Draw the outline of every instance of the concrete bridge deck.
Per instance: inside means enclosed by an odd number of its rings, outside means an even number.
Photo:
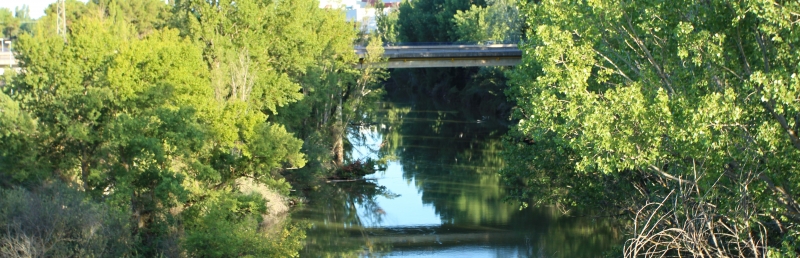
[[[377,64],[388,68],[417,68],[440,67],[464,67],[487,66],[513,66],[519,64],[522,54],[516,44],[494,44],[492,45],[440,45],[418,46],[385,46],[383,56],[388,59],[385,63]],[[356,47],[354,52],[362,58],[358,66],[362,68],[366,65],[363,61],[363,58],[366,54],[366,47]]]

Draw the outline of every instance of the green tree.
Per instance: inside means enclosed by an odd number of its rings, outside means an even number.
[[[491,0],[487,2],[488,13],[486,17],[490,25],[488,33],[491,39],[497,42],[503,42],[516,43],[521,39],[522,27],[525,18],[519,13],[519,0]]]
[[[203,47],[203,62],[210,72],[213,101],[208,104],[217,108],[219,113],[214,115],[209,132],[213,140],[199,159],[205,161],[196,164],[198,171],[204,171],[201,177],[211,188],[234,187],[235,179],[246,176],[273,183],[273,169],[284,167],[302,167],[306,162],[300,151],[301,142],[279,124],[267,122],[268,116],[277,114],[278,108],[301,99],[300,88],[293,76],[301,73],[314,60],[304,53],[319,51],[310,37],[313,33],[303,28],[317,27],[307,25],[314,16],[307,16],[311,6],[309,2],[296,2],[281,4],[264,1],[246,1],[210,3],[202,1],[177,1],[173,9],[173,25],[180,29],[185,36]]]
[[[489,24],[487,24],[486,16],[489,9],[484,7],[472,5],[469,10],[463,11],[457,11],[453,18],[455,23],[455,33],[457,36],[457,41],[464,42],[473,42],[482,43],[485,41],[490,39],[489,33]]]
[[[391,44],[397,42],[397,38],[398,34],[397,30],[398,18],[398,11],[395,9],[386,10],[384,5],[382,2],[378,2],[375,9],[376,11],[376,17],[377,33],[381,39],[381,41],[387,44]]]
[[[25,32],[30,32],[34,21],[29,15],[29,10],[28,6],[24,5],[21,7],[17,7],[13,12],[7,8],[0,8],[0,38],[12,39]]]
[[[72,44],[66,45],[57,37],[44,33],[33,36],[25,34],[21,36],[16,45],[17,58],[26,69],[26,73],[21,73],[8,89],[27,111],[38,120],[43,135],[47,135],[45,145],[53,146],[46,155],[50,157],[50,161],[59,177],[67,178],[78,176],[84,189],[88,191],[92,188],[89,181],[90,170],[95,166],[97,152],[102,142],[100,133],[108,123],[111,115],[104,103],[112,101],[111,91],[100,82],[109,61],[115,50],[112,46],[118,45],[125,33],[111,33],[110,29],[100,22],[88,20],[73,28]]]
[[[0,182],[0,186],[6,186],[33,181],[37,181],[42,175],[36,174],[41,171],[36,167],[41,161],[38,160],[39,156],[35,148],[30,148],[35,145],[36,141],[35,137],[37,132],[35,120],[26,112],[19,107],[19,104],[6,94],[0,92],[0,141],[4,142],[4,147],[0,151]]]
[[[195,114],[203,109],[196,104],[211,96],[198,49],[178,37],[177,31],[163,31],[142,40],[137,40],[124,24],[113,24],[106,20],[88,16],[72,22],[66,45],[60,37],[45,33],[21,36],[17,46],[18,56],[25,70],[12,83],[9,91],[25,110],[37,118],[40,155],[49,159],[49,170],[64,181],[80,183],[83,190],[95,196],[107,195],[111,204],[129,209],[135,222],[133,231],[147,247],[161,233],[151,231],[169,217],[168,210],[187,198],[181,184],[187,172],[175,168],[179,163],[176,159],[184,158],[201,147],[203,142],[202,125]]]
[[[398,22],[397,27],[398,33],[398,37],[401,42],[453,42],[458,40],[458,35],[454,32],[455,24],[453,18],[458,11],[462,11],[469,10],[473,5],[481,7],[486,7],[485,1],[480,0],[420,0],[416,1],[403,1],[399,6]]]
[[[499,43],[503,42],[518,43],[521,30],[522,18],[519,14],[516,0],[495,0],[493,1],[487,1],[487,7],[472,5],[469,10],[461,11],[457,11],[453,18],[454,22],[454,33],[458,40],[464,42],[475,42],[484,43],[488,41]]]
[[[164,27],[169,20],[170,11],[170,6],[159,0],[128,0],[124,1],[114,0],[93,0],[92,2],[103,10],[109,18],[121,20],[132,25],[138,34],[143,35],[156,29]]]
[[[0,8],[0,25],[4,26],[0,32],[0,37],[5,38],[9,38],[17,34],[19,30],[20,22],[14,16],[12,11],[7,8]]]
[[[717,226],[734,226],[738,231],[728,233],[714,228],[708,239],[729,234],[751,234],[752,242],[766,240],[763,230],[780,235],[789,245],[798,232],[793,229],[798,222],[797,189],[798,178],[794,161],[800,158],[800,145],[797,136],[799,114],[798,89],[795,73],[799,58],[792,48],[797,42],[797,25],[791,22],[800,5],[793,3],[778,4],[768,1],[729,2],[655,1],[618,2],[614,1],[565,2],[543,1],[524,5],[530,28],[530,43],[523,47],[523,62],[514,73],[512,95],[518,106],[515,116],[520,137],[527,137],[538,142],[550,138],[552,144],[574,153],[574,169],[580,173],[619,175],[632,172],[641,182],[632,181],[644,198],[660,202],[676,191],[682,199],[692,198],[683,205],[672,205],[666,210],[691,219],[702,219],[693,215],[698,207],[715,207],[708,212],[727,219]],[[743,240],[724,238],[731,245],[721,247],[699,239],[696,246],[656,246],[657,250],[672,249],[697,255],[697,246],[714,246],[723,250]],[[754,226],[767,221],[783,225],[764,229]],[[757,256],[761,249],[751,244],[744,251]],[[665,222],[654,228],[661,230],[678,226]],[[697,195],[682,192],[688,184]],[[757,213],[744,212],[751,209]]]

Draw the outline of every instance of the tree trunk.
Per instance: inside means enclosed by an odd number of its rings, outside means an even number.
[[[343,163],[343,138],[342,133],[341,126],[338,122],[334,127],[332,131],[334,139],[333,150],[333,156],[334,162],[337,166],[341,166]]]
[[[340,97],[336,112],[336,120],[333,127],[332,132],[334,138],[333,151],[334,161],[337,166],[341,166],[343,163],[344,154],[343,156],[343,147],[344,127],[342,119],[342,101]]]
[[[88,156],[85,151],[83,151],[81,157],[81,162],[80,160],[81,166],[81,178],[83,189],[86,192],[90,191],[89,190],[88,181],[88,177],[90,172],[90,168],[88,158]]]

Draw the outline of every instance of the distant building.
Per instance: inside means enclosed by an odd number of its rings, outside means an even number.
[[[397,8],[397,7],[402,0],[384,0],[380,2],[382,2],[384,6],[384,8]],[[368,6],[372,6],[374,7],[378,1],[379,0],[362,0],[360,1],[365,2]]]
[[[375,5],[378,1],[379,0],[362,0],[362,2],[367,3],[368,6],[372,6],[374,7]]]
[[[358,10],[350,8],[346,9],[345,10],[345,16],[346,14],[345,20],[348,22],[354,22],[359,20],[358,17]]]
[[[373,31],[377,29],[376,16],[374,7],[378,2],[378,0],[321,0],[319,7],[329,9],[342,9],[345,13],[345,20],[348,22],[356,22],[360,23],[362,29],[369,31]],[[388,12],[391,8],[396,8],[402,0],[382,0],[384,7],[384,12]]]
[[[361,5],[363,1],[359,0],[320,0],[320,4],[319,7],[322,8],[336,9],[339,8],[343,9],[349,6],[349,7],[353,7],[353,9],[364,8],[362,7],[356,7]]]
[[[0,38],[0,52],[10,52],[11,50],[11,40],[9,39]]]
[[[0,75],[4,74],[6,69],[14,69],[19,70],[17,61],[14,57],[12,50],[12,40],[0,38]]]

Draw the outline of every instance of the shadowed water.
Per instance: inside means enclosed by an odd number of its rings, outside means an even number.
[[[311,222],[305,249],[301,253],[301,257],[347,257],[370,256],[403,257],[598,257],[620,242],[621,233],[610,220],[587,217],[566,216],[556,210],[527,208],[521,210],[517,204],[504,202],[505,192],[497,172],[505,165],[501,155],[502,139],[507,127],[482,117],[470,117],[455,110],[436,106],[427,102],[407,103],[388,102],[381,104],[383,108],[368,115],[369,126],[352,126],[349,136],[350,150],[347,157],[351,160],[369,157],[383,162],[385,170],[367,176],[367,180],[348,182],[331,182],[321,186],[310,193],[308,204],[293,216]]]

